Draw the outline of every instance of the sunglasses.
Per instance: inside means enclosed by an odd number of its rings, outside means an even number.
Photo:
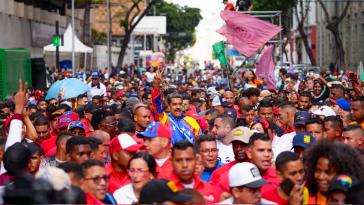
[[[103,181],[107,182],[109,181],[109,177],[108,175],[105,175],[101,176],[97,176],[89,178],[85,178],[85,180],[91,180],[96,184],[98,184],[102,181],[100,180],[105,180]]]

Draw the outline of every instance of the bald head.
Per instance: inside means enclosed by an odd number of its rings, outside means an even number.
[[[280,106],[278,111],[279,113],[279,120],[281,124],[286,126],[289,127],[293,127],[294,120],[294,116],[296,112],[296,109],[294,105],[290,104],[284,104]]]
[[[251,104],[250,100],[246,97],[242,97],[240,98],[238,104],[239,102],[239,110],[241,114],[241,111],[242,113],[243,107],[247,106],[251,106]]]
[[[110,135],[106,132],[102,130],[96,130],[90,134],[89,137],[93,137],[100,140],[105,146],[109,146],[111,139]]]
[[[227,102],[231,104],[234,104],[234,96],[233,92],[229,91],[225,91],[225,93],[223,95]]]

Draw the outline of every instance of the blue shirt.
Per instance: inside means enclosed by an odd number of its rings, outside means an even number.
[[[202,173],[200,178],[204,181],[207,182],[209,182],[212,174],[216,169],[224,165],[224,163],[222,163],[222,162],[218,160],[214,168],[210,169],[204,169],[204,171]]]

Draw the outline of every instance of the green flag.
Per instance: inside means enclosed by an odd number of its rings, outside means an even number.
[[[213,46],[213,50],[215,55],[219,61],[222,66],[227,66],[227,62],[225,54],[225,46],[223,41],[222,41],[215,43]]]

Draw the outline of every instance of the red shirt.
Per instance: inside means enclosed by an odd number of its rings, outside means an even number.
[[[224,9],[225,10],[235,11],[235,8],[233,4],[231,3],[227,3]]]
[[[261,191],[262,195],[264,195],[264,194],[272,191],[273,190],[277,189],[277,188],[281,182],[281,181],[276,175],[276,170],[272,165],[261,177],[270,183],[263,185]]]
[[[84,125],[85,131],[85,136],[87,136],[88,137],[90,133],[90,124],[88,120],[87,119],[83,119],[83,121],[82,121]]]
[[[202,181],[195,173],[193,177],[194,181],[194,184],[193,189],[196,190],[201,193],[204,198],[206,202],[206,203],[210,204],[216,202],[220,201],[219,200],[216,196],[215,188],[211,185],[206,182]],[[174,182],[176,184],[177,188],[181,190],[185,188],[183,184],[182,184],[177,176],[173,172],[168,179]]]
[[[262,198],[278,204],[288,204],[288,201],[285,200],[280,197],[278,193],[278,189],[274,189],[270,191],[263,194],[262,197]]]
[[[118,172],[115,170],[113,168],[110,161],[109,165],[108,163],[105,168],[107,173],[109,177],[109,183],[108,192],[111,194],[113,194],[116,190],[129,183],[130,183],[130,176],[126,173],[128,172]]]
[[[45,153],[46,153],[54,147],[56,147],[56,144],[57,136],[56,136],[51,133],[49,138],[45,140],[41,143],[41,146],[44,152]]]
[[[269,184],[263,185],[261,189],[262,194],[266,193],[275,189],[279,186],[280,182],[280,181],[276,176],[276,171],[274,167],[270,167],[261,177],[269,182]],[[228,174],[231,167],[232,166],[237,163],[234,161],[226,165],[232,164],[229,169],[224,172],[223,174],[218,177],[218,182],[216,185],[216,191],[220,194],[224,192],[230,192],[229,179]],[[214,175],[217,170],[212,174]]]
[[[168,160],[164,162],[162,166],[159,166],[158,163],[156,167],[157,177],[155,178],[161,179],[159,178],[169,179],[169,176],[170,178],[172,171],[173,173],[173,168],[171,160],[171,156],[167,159]]]
[[[196,120],[198,119],[198,115],[196,109],[196,107],[192,105],[190,105],[189,110],[184,114],[187,116],[194,118]]]
[[[220,167],[213,172],[211,176],[210,183],[210,184],[215,185],[216,185],[220,182],[221,178],[225,172],[228,172],[233,165],[237,164],[237,161],[235,160],[231,162]]]
[[[89,193],[85,193],[86,197],[86,200],[87,204],[96,205],[96,204],[98,205],[102,205],[105,203],[103,203],[95,197]]]

